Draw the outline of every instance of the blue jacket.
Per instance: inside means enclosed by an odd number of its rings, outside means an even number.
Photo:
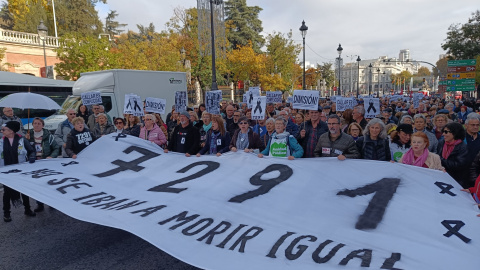
[[[292,136],[296,137],[298,135],[299,131],[298,127],[289,117],[288,122],[286,127],[286,131],[289,132]]]
[[[218,135],[218,137],[217,138],[221,140],[221,145],[217,145],[217,153],[221,153],[222,154],[231,150],[229,149],[230,141],[231,141],[230,134],[226,131],[224,136]],[[205,143],[204,147],[198,152],[202,155],[203,155],[210,152],[210,146],[211,136],[212,132],[215,132],[213,130],[209,130]]]
[[[287,144],[290,149],[290,155],[294,157],[295,158],[300,158],[303,156],[303,152],[304,152],[302,147],[292,135],[287,134],[288,136],[287,140]],[[266,147],[261,153],[266,156],[268,156],[271,142],[270,138]],[[272,137],[276,136],[277,134],[275,131],[272,135]]]

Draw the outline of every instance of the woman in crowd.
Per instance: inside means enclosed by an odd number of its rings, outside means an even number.
[[[363,133],[364,136],[356,140],[356,144],[359,151],[362,159],[376,160],[383,161],[391,161],[391,155],[389,146],[389,142],[387,138],[387,134],[385,129],[385,125],[381,119],[375,118],[369,121]]]
[[[173,111],[172,114],[171,119],[168,125],[167,126],[167,131],[169,135],[168,137],[170,138],[170,136],[175,127],[179,124],[179,113],[177,111]]]
[[[127,123],[125,128],[128,133],[133,136],[138,137],[139,137],[140,133],[141,126],[140,125],[140,121],[139,117],[132,115],[134,114],[129,114],[127,117]]]
[[[443,136],[443,129],[446,125],[448,122],[448,117],[444,114],[437,114],[433,119],[434,129],[433,127],[433,132],[438,140],[442,138]]]
[[[399,124],[407,124],[411,125],[413,124],[413,120],[412,116],[408,115],[403,115],[399,122]]]
[[[166,144],[167,140],[163,132],[160,128],[156,123],[156,117],[152,114],[147,114],[144,116],[145,122],[145,126],[141,128],[139,137],[145,140],[147,140],[158,145],[159,146],[163,148]]]
[[[95,138],[91,133],[85,126],[85,120],[81,117],[76,117],[71,121],[74,127],[67,137],[67,141],[65,150],[68,157],[76,159],[78,153],[79,153],[93,142]]]
[[[355,122],[354,122],[350,124],[347,129],[347,134],[351,135],[354,140],[355,141],[356,141],[362,136],[363,130],[359,124]]]
[[[125,128],[126,121],[122,118],[115,118],[114,123],[115,129],[114,133],[121,134],[129,134],[127,130]]]
[[[95,128],[92,133],[97,139],[105,135],[115,132],[115,130],[114,126],[108,123],[108,119],[105,113],[99,113],[97,117],[97,123],[95,123]]]
[[[411,134],[413,134],[413,127],[408,124],[401,124],[397,126],[396,131],[393,131],[391,134],[392,141],[390,143],[390,151],[392,156],[391,160],[398,162],[404,154],[409,150],[411,146],[410,144]]]
[[[461,106],[458,113],[457,114],[459,123],[464,124],[466,120],[468,115],[467,106],[463,106],[465,105]]]
[[[428,151],[429,143],[428,137],[425,133],[421,131],[417,131],[411,135],[411,147],[402,157],[399,162],[405,164],[410,165],[427,168],[444,171],[446,169],[442,166],[440,158],[437,154]]]
[[[203,126],[203,121],[199,120],[198,115],[193,111],[189,111],[190,118],[189,118],[192,125],[198,129],[202,128]]]
[[[205,111],[202,113],[203,125],[199,130],[200,132],[200,147],[204,148],[208,133],[212,127],[213,123],[212,119],[212,115],[209,112]],[[223,126],[223,121],[222,124]]]
[[[268,142],[275,131],[275,119],[273,118],[268,118],[265,122],[266,129],[266,133],[262,136],[260,138],[263,147],[266,147],[268,143]]]
[[[301,125],[305,122],[305,118],[303,114],[304,113],[299,112],[297,113],[296,113],[295,117],[294,121],[295,119],[295,123],[297,126],[299,131],[301,127]]]
[[[229,133],[225,129],[222,117],[215,117],[211,123],[211,129],[209,130],[203,147],[196,156],[198,157],[205,154],[220,156],[222,154],[229,151],[230,137]],[[206,111],[202,114],[202,119],[203,118],[208,114]]]
[[[16,133],[20,131],[21,126],[19,122],[15,121],[9,121],[1,126],[1,131],[3,135],[3,139],[0,142],[0,166],[3,166],[22,163],[26,162],[27,160],[31,163],[35,163],[35,151],[26,138],[22,137]],[[10,201],[16,206],[20,199],[20,193],[17,191],[3,184],[3,199],[4,221],[7,222],[11,222],[12,220],[10,213],[11,206]],[[37,216],[31,209],[29,197],[23,194],[21,195],[24,207],[24,214],[31,217]]]
[[[266,148],[262,152],[258,154],[259,159],[265,156],[282,157],[286,157],[290,160],[297,158],[301,158],[303,155],[303,149],[297,141],[290,133],[285,131],[287,124],[287,120],[282,117],[278,117],[275,121],[275,131],[268,142]]]
[[[85,105],[81,104],[83,105],[80,105],[76,114],[77,117],[82,117],[85,121],[86,122],[88,121],[89,113],[88,109]]]
[[[391,136],[392,132],[396,130],[397,126],[396,124],[392,123],[385,125],[385,129],[387,133],[387,138],[388,136],[389,141],[391,141]]]
[[[155,123],[159,126],[162,131],[167,139],[168,141],[168,133],[167,126],[163,121],[160,114],[156,113],[154,113],[154,115],[156,119]]]
[[[258,134],[253,132],[253,130],[249,128],[249,123],[247,118],[244,116],[239,119],[238,124],[240,128],[236,130],[234,134],[230,143],[229,149],[233,152],[237,152],[238,150],[242,150],[245,152],[252,152],[256,149],[262,150],[265,148],[262,144],[260,138]]]
[[[342,114],[340,117],[341,117],[342,121],[342,128],[341,128],[344,133],[347,133],[348,129],[350,125],[353,121],[353,110],[351,109],[346,109]]]
[[[443,129],[443,138],[439,140],[437,148],[437,153],[440,157],[442,165],[450,176],[456,180],[462,187],[466,188],[470,187],[469,185],[467,167],[471,164],[467,164],[467,146],[464,141],[465,137],[465,131],[462,125],[457,122],[453,122],[447,124]]]
[[[252,120],[252,109],[246,109],[245,111],[245,115],[247,118],[249,122],[249,126],[252,127],[253,127],[258,123],[256,122],[258,121]]]

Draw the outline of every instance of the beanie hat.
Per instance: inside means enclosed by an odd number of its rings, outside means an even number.
[[[189,115],[188,111],[183,111],[179,114],[182,115],[184,115],[189,121],[190,119],[190,113]]]
[[[11,130],[15,133],[16,133],[20,130],[20,126],[21,127],[19,122],[15,121],[10,121],[1,126],[9,128]]]

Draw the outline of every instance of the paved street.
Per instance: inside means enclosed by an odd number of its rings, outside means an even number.
[[[46,205],[45,211],[32,218],[23,215],[23,206],[12,210],[13,221],[9,223],[3,222],[3,210],[0,222],[0,270],[7,269],[11,270],[20,269],[109,269],[168,269],[189,270],[198,269],[176,259],[136,236],[130,233],[120,230],[93,224],[76,220]],[[35,203],[31,198],[31,202],[34,207]],[[1,190],[0,197],[4,196]]]

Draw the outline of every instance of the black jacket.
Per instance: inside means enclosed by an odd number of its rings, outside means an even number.
[[[385,161],[391,161],[391,154],[388,139],[382,139],[378,138],[377,140],[371,140],[369,135],[358,138],[356,142],[357,147],[360,153],[362,159],[374,160]]]
[[[442,157],[442,153],[444,146],[445,142],[443,138],[439,140],[437,148],[437,153],[440,157],[442,165],[450,176],[456,180],[461,186],[465,188],[469,187],[468,174],[468,167],[469,165],[467,159],[467,145],[463,142],[455,146],[453,150],[446,160]]]
[[[230,151],[229,149],[229,145],[231,140],[230,136],[228,132],[225,132],[225,135],[221,136],[221,134],[217,134],[217,140],[220,139],[222,144],[218,145],[217,143],[217,153],[224,153]],[[210,147],[212,132],[217,132],[219,131],[214,131],[210,129],[207,135],[207,136],[204,147],[198,152],[202,155],[209,152],[210,148]]]
[[[195,155],[198,151],[200,144],[200,134],[198,129],[193,126],[191,122],[184,129],[181,124],[176,126],[173,131],[169,140],[167,150],[171,151],[183,153],[187,153],[191,155]],[[177,142],[184,136],[184,143],[185,144],[181,145]]]
[[[70,157],[79,153],[88,146],[95,140],[94,136],[91,133],[88,128],[85,127],[81,132],[80,132],[75,129],[71,129],[73,130],[69,133],[67,137],[66,148],[65,148],[67,156]]]

